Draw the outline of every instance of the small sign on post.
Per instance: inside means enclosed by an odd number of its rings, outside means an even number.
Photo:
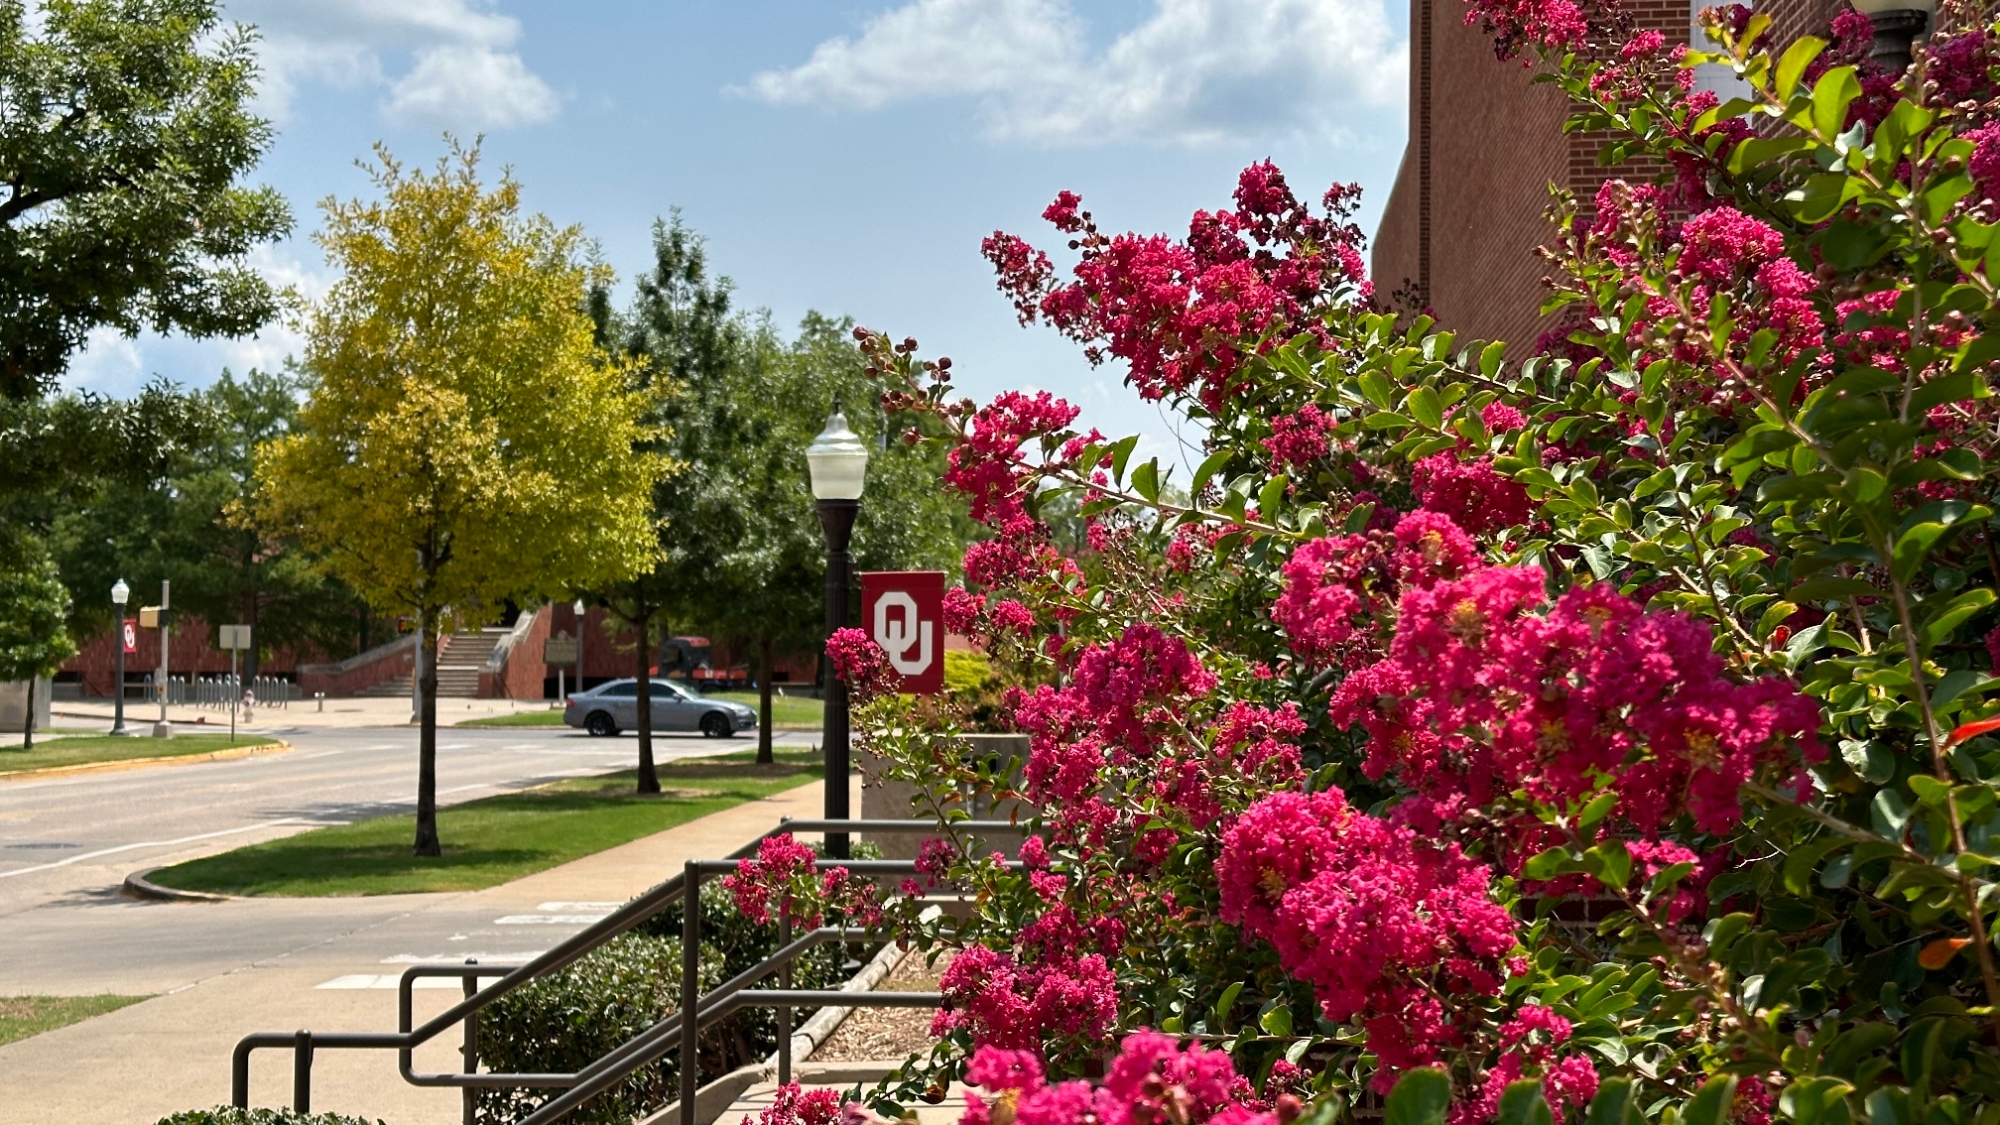
[[[137,654],[137,636],[139,625],[135,619],[123,618],[121,622],[121,636],[123,652],[128,655]]]
[[[862,572],[862,628],[887,653],[892,668],[902,677],[901,692],[927,695],[944,689],[944,627],[941,613],[946,575],[941,571]]]
[[[240,694],[239,690],[238,656],[241,651],[251,647],[251,627],[247,625],[219,625],[220,645],[231,652],[230,709],[231,724],[230,733],[232,745],[235,739],[237,710]]]
[[[544,643],[541,661],[546,665],[570,665],[576,663],[578,656],[578,646],[575,638],[558,634],[547,638]]]

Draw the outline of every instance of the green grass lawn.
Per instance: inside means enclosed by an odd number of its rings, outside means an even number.
[[[804,749],[779,749],[774,766],[756,766],[753,751],[664,763],[659,767],[662,795],[636,796],[633,771],[565,781],[440,809],[437,820],[444,855],[420,860],[410,854],[415,818],[401,814],[323,828],[158,870],[148,877],[164,887],[239,895],[336,896],[474,890],[492,886],[694,820],[699,817],[810,782],[820,775],[819,755]]]
[[[28,996],[0,996],[0,1046],[116,1010],[149,998],[144,996],[98,995],[79,997]]]
[[[823,702],[815,699],[773,694],[773,723],[776,730],[817,730],[822,726]],[[511,714],[466,720],[455,725],[465,727],[554,727],[562,725],[562,711],[558,709],[515,712]],[[707,693],[709,697],[742,703],[756,709],[758,705],[758,694],[752,690]]]
[[[38,739],[33,751],[24,751],[12,735],[0,748],[0,774],[16,771],[144,758],[171,757],[207,753],[235,746],[267,745],[274,740],[267,736],[239,734],[233,742],[227,733],[209,734],[179,734],[166,740],[147,737],[73,736],[42,742]]]

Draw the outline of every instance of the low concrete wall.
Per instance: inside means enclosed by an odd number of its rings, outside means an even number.
[[[860,816],[865,819],[904,819],[923,814],[911,807],[917,787],[909,781],[883,779],[883,760],[868,752],[859,756],[864,779]],[[964,734],[963,739],[971,751],[1003,760],[1014,757],[1016,774],[1029,753],[1030,741],[1028,735],[1004,733]],[[974,819],[1026,820],[1037,811],[1025,802],[1009,801],[996,805],[982,795],[967,806]],[[866,837],[879,846],[887,859],[915,859],[924,836],[901,833]],[[1001,851],[1011,856],[1018,851],[1019,836],[975,840],[975,852]]]
[[[21,733],[25,731],[28,690],[28,681],[0,682],[0,733]],[[37,681],[34,692],[35,700],[35,730],[46,731],[51,723],[51,702],[53,695],[52,681],[45,678]]]
[[[412,634],[386,643],[339,663],[301,665],[298,670],[298,680],[303,698],[310,699],[318,692],[332,698],[349,697],[375,684],[408,674],[413,670],[416,647],[416,636]],[[440,654],[448,642],[446,638],[440,637]]]

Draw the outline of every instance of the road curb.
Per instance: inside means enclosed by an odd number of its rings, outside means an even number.
[[[237,896],[204,892],[188,891],[165,887],[154,883],[145,877],[162,868],[156,866],[126,875],[120,893],[129,897],[146,900],[172,902],[200,902],[207,903],[233,901]]]
[[[193,764],[242,758],[280,752],[291,749],[291,744],[281,739],[196,754],[157,756],[32,769],[0,772],[0,782],[110,771],[159,765]]]

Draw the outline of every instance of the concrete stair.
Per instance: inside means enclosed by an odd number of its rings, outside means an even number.
[[[438,664],[438,698],[477,698],[480,672],[499,642],[509,631],[502,627],[470,633],[456,633],[444,638]],[[358,694],[363,697],[409,697],[412,688],[410,675],[407,674],[369,686]]]

